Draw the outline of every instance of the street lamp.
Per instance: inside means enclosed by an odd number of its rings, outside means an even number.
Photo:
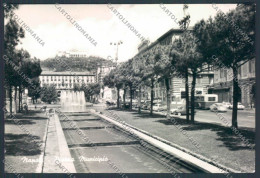
[[[117,46],[115,60],[117,64],[118,58],[118,49],[119,45],[122,45],[123,43],[121,40],[117,42],[110,42],[110,45],[116,45]]]
[[[187,13],[188,5],[186,4],[184,4],[183,9],[184,16],[182,20],[179,21],[179,24],[184,31],[187,30],[188,26],[189,28],[190,20],[190,16],[188,12]]]

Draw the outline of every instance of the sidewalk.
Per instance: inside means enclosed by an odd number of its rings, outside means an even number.
[[[240,138],[229,128],[214,124],[197,122],[193,125],[189,124],[188,125],[184,119],[175,118],[174,122],[166,119],[165,116],[155,114],[151,116],[147,113],[138,114],[137,111],[107,110],[102,106],[100,105],[93,108],[101,112],[105,115],[111,116],[123,121],[130,125],[147,132],[152,135],[157,136],[190,151],[195,154],[201,155],[203,157],[235,170],[243,172],[254,172],[255,168],[255,150],[245,145],[241,138]],[[239,133],[245,137],[253,147],[255,144],[255,133],[252,131],[239,129]]]
[[[6,149],[5,156],[5,172],[10,173],[14,171],[20,173],[40,173],[42,168],[43,158],[48,120],[47,116],[43,113],[38,111],[29,111],[29,114],[22,114],[18,113],[11,118],[5,118],[5,151]]]
[[[69,152],[67,144],[65,140],[58,116],[56,115],[52,115],[49,122],[47,135],[46,144],[44,155],[44,161],[42,171],[42,173],[65,173],[65,171],[69,171],[71,173],[75,173],[76,171],[74,165],[72,160],[71,162],[71,156]]]

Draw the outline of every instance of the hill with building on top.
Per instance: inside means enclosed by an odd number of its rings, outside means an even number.
[[[92,56],[88,56],[90,57],[59,57],[59,60],[56,59],[58,58],[49,58],[43,61],[41,61],[41,66],[42,68],[46,68],[49,70],[59,72],[68,71],[68,70],[81,72],[82,71],[87,71],[92,72],[96,71],[99,66],[110,66],[114,65],[114,62],[105,59],[100,57]]]

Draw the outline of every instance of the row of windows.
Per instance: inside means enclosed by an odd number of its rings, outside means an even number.
[[[70,82],[68,83],[67,84],[75,84],[88,83],[94,83],[94,81],[84,82],[83,80],[82,82],[78,81],[76,82],[72,82],[74,83]],[[47,81],[46,82],[44,81],[40,82],[43,84],[49,84],[47,83],[52,84],[54,84],[55,85],[59,83],[51,83]],[[65,83],[64,82],[64,81],[60,84],[62,84],[66,84],[66,83]]]
[[[62,79],[66,79],[70,78],[73,79],[71,78],[77,79],[81,79],[85,78],[83,79],[92,78],[96,78],[93,76],[41,76],[44,80],[44,78],[49,79],[49,78],[52,79],[60,79],[58,78]]]
[[[86,57],[86,55],[84,54],[70,54],[70,57]]]
[[[248,62],[238,68],[238,75],[243,77],[247,76],[248,73],[255,73],[255,60],[252,60]],[[232,70],[230,69],[220,69],[219,74],[220,76],[218,77],[223,78],[227,79],[230,75],[232,78]]]
[[[45,84],[43,85],[51,86],[55,86],[60,88],[61,87],[68,87],[73,88],[74,85],[72,84]]]
[[[67,79],[49,79],[51,80],[47,79],[46,80],[47,82],[52,81],[62,81],[62,82],[66,81],[73,82],[77,81],[77,82],[81,81],[84,82],[84,79],[78,80],[72,79],[74,80],[70,79],[69,80]],[[92,79],[85,79],[86,82],[94,82],[94,78]],[[42,82],[45,82],[45,79],[42,79]]]

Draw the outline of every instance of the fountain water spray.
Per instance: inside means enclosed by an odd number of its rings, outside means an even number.
[[[68,90],[64,91],[61,91],[60,102],[61,100],[61,111],[64,112],[85,112],[86,110],[86,105],[85,96],[83,91],[73,91]]]

